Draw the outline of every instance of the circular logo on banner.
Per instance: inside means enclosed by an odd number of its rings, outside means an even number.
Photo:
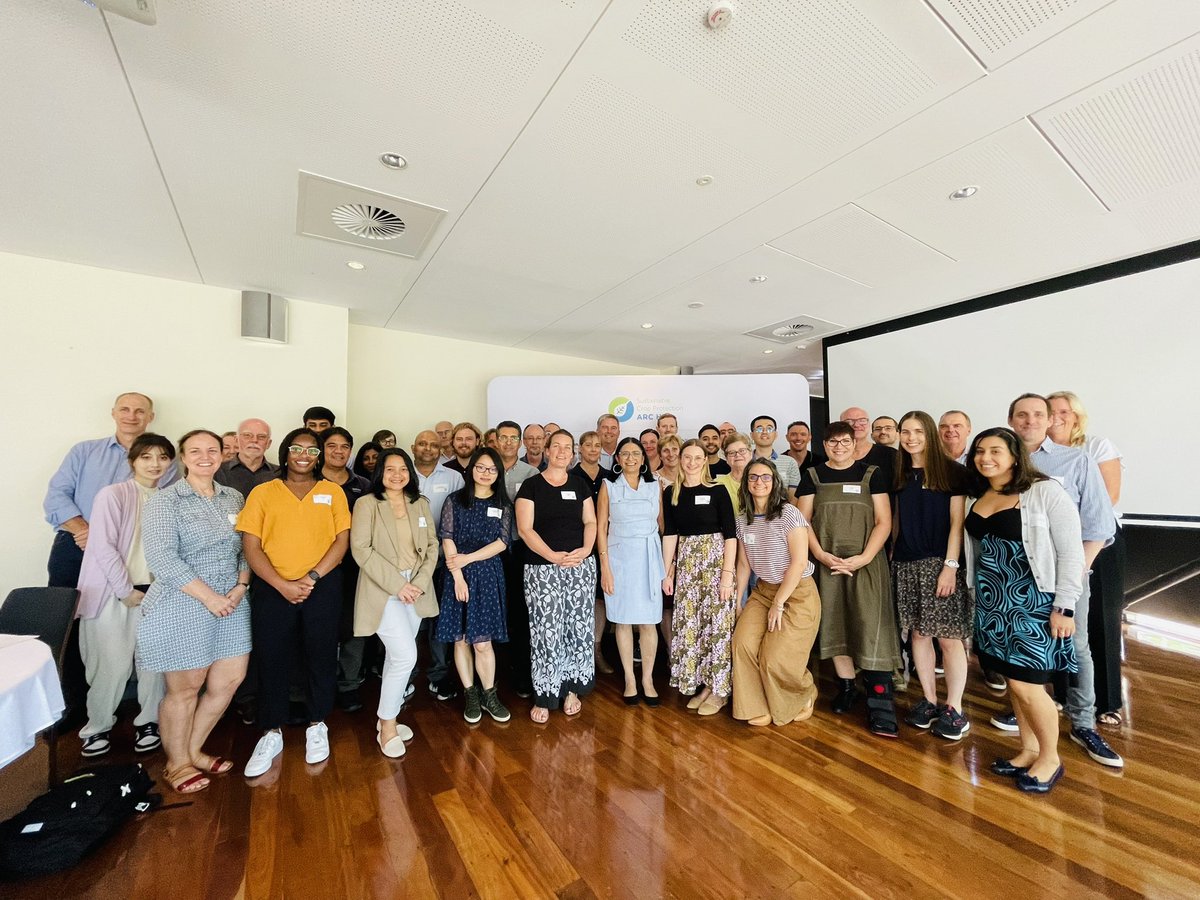
[[[623,397],[616,397],[611,402],[609,406],[609,412],[616,417],[619,422],[623,423],[629,420],[633,417],[635,410],[634,404],[629,398]]]

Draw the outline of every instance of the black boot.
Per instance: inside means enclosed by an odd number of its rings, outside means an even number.
[[[831,708],[834,713],[845,714],[852,709],[857,699],[856,680],[852,678],[837,678],[839,689],[832,702]]]
[[[874,735],[893,738],[897,737],[899,732],[894,702],[892,676],[891,672],[865,672],[864,677],[867,687],[867,728]]]

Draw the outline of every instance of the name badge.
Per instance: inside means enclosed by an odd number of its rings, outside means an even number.
[[[524,481],[518,481],[514,485],[513,490],[514,496],[520,489]]]
[[[328,494],[313,494],[313,500],[314,504],[332,505],[332,495]]]
[[[562,490],[561,495],[562,499],[567,500],[576,500],[576,495],[575,491],[571,490]]]
[[[487,516],[493,518],[502,518],[502,509],[495,507],[489,506],[487,510]]]
[[[853,484],[844,484],[842,489],[844,494],[861,494],[862,490],[861,485]]]
[[[423,528],[427,527],[426,519],[423,517],[418,517],[418,527]]]
[[[229,514],[227,517],[230,524],[232,525],[236,525],[238,516],[235,514]]]
[[[756,542],[756,535],[752,533],[746,533],[743,538],[744,543],[748,545],[754,545]]]
[[[448,490],[448,485],[442,484],[436,484],[432,486],[432,493],[446,493]]]
[[[694,496],[695,505],[709,505],[711,500],[711,495],[703,494]]]

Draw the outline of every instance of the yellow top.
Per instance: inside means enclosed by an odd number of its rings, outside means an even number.
[[[734,480],[730,474],[723,474],[718,476],[715,480],[718,484],[722,484],[730,495],[736,517],[740,517],[742,513],[739,500],[739,493],[740,483]]]
[[[259,538],[266,555],[280,576],[289,581],[303,577],[321,560],[339,534],[350,529],[351,515],[342,487],[326,480],[318,480],[303,500],[297,498],[282,480],[275,478],[252,489],[237,520],[236,530]]]

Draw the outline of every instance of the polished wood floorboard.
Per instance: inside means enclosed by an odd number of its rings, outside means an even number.
[[[1016,739],[991,728],[986,719],[1004,703],[972,674],[967,704],[973,731],[957,745],[904,726],[899,741],[868,736],[858,715],[839,717],[828,712],[828,683],[812,721],[783,728],[752,729],[723,715],[700,719],[665,689],[660,709],[624,707],[617,680],[608,676],[575,720],[556,712],[545,727],[527,720],[527,702],[511,698],[513,721],[466,726],[459,701],[439,704],[419,690],[414,707],[402,716],[418,735],[403,760],[387,760],[375,748],[371,710],[330,718],[332,758],[320,767],[303,763],[303,729],[287,728],[281,764],[253,784],[236,774],[219,778],[189,806],[163,810],[130,823],[115,839],[69,873],[0,888],[0,897],[190,898],[741,897],[983,897],[1200,897],[1200,661],[1129,642],[1127,724],[1104,732],[1128,761],[1125,771],[1103,769],[1063,737],[1066,777],[1048,797],[1027,797],[986,770],[993,757],[1012,754]],[[219,725],[210,748],[244,764],[257,738],[253,730],[227,719]],[[64,772],[79,766],[78,741],[67,736],[59,747]],[[127,720],[115,731],[117,747],[127,747],[133,737]],[[147,766],[157,778],[163,757],[153,753]],[[133,756],[114,750],[111,762]]]

